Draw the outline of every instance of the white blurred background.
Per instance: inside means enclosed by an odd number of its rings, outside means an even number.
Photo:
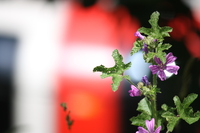
[[[124,61],[133,61],[134,66],[127,73],[132,77],[134,82],[140,81],[142,75],[150,75],[148,65],[141,61],[142,57],[141,52],[131,57],[128,54],[135,39],[134,34],[141,24],[144,25],[152,11],[160,9],[164,19],[168,18],[169,24],[176,24],[175,20],[179,17],[175,9],[177,3],[173,1],[169,3],[165,0],[158,2],[155,0],[152,4],[147,0],[140,1],[128,0],[45,0],[0,0],[0,100],[1,104],[0,115],[0,133],[14,132],[15,133],[64,133],[68,132],[75,133],[87,133],[91,132],[100,133],[116,133],[127,132],[128,128],[125,124],[131,125],[126,117],[129,112],[133,116],[131,108],[126,110],[126,114],[122,114],[126,105],[129,107],[128,102],[123,104],[123,99],[129,97],[128,93],[129,87],[122,86],[119,91],[112,93],[110,85],[112,79],[100,79],[100,73],[93,73],[92,70],[95,66],[103,64],[108,67],[113,66],[113,61],[111,54],[114,49],[119,49],[120,53],[126,57]],[[184,42],[192,56],[200,58],[198,46],[200,41],[199,36],[193,31],[194,27],[191,27],[190,36],[186,36]],[[190,10],[196,24],[195,28],[200,27],[199,8],[200,4],[198,0],[176,0],[184,3]],[[65,120],[66,114],[60,106],[60,102],[66,102],[71,112],[71,116],[75,123],[69,131]],[[186,35],[191,25],[187,24],[181,27],[183,20],[181,20],[181,24],[177,22],[180,28],[173,27],[177,34],[172,35],[175,40],[182,35]],[[84,5],[84,1],[92,1],[91,7]],[[187,43],[187,38],[194,41],[196,43]],[[129,123],[124,122],[125,117]],[[129,130],[130,133],[136,130]],[[163,4],[165,8],[162,8]]]

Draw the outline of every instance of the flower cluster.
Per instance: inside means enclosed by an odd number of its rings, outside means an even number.
[[[167,132],[172,132],[176,125],[181,119],[185,120],[188,124],[192,124],[200,119],[200,112],[198,111],[194,113],[192,107],[188,106],[197,98],[198,95],[193,93],[184,98],[182,103],[178,96],[173,97],[175,107],[171,107],[165,104],[161,105],[161,110],[157,110],[157,93],[161,93],[161,89],[158,88],[157,81],[158,77],[161,81],[165,81],[167,78],[167,72],[177,75],[180,67],[175,64],[176,57],[174,56],[172,52],[166,53],[165,50],[168,50],[172,45],[163,41],[165,37],[170,37],[169,32],[172,32],[172,28],[167,26],[161,27],[158,25],[159,13],[154,11],[150,17],[149,22],[152,28],[147,28],[143,27],[139,28],[137,32],[133,34],[139,38],[135,42],[130,54],[132,55],[136,53],[141,50],[144,52],[143,57],[146,63],[150,63],[149,68],[153,76],[150,83],[147,76],[142,77],[141,81],[136,85],[132,82],[129,75],[124,75],[124,71],[130,68],[132,64],[131,62],[124,64],[122,55],[119,53],[117,49],[113,51],[112,55],[116,64],[112,67],[107,68],[103,65],[98,66],[93,69],[93,72],[102,72],[101,78],[112,77],[112,90],[115,91],[118,89],[122,80],[125,79],[131,84],[130,86],[131,88],[128,92],[131,97],[142,96],[143,97],[138,104],[137,111],[141,112],[137,116],[133,116],[130,120],[132,125],[138,126],[138,131],[135,133],[160,133],[161,129],[166,129]],[[167,124],[166,128],[165,128],[165,124]]]
[[[171,52],[167,54],[165,58],[166,58],[166,62],[164,64],[161,60],[161,59],[155,56],[154,59],[155,64],[154,65],[150,65],[149,67],[153,75],[157,74],[157,75],[160,79],[162,81],[166,80],[166,71],[170,73],[172,73],[176,75],[177,75],[178,71],[180,67],[176,65],[172,65],[172,63],[174,63],[177,58],[178,57],[173,56],[173,55]],[[131,90],[127,91],[129,92],[131,97],[140,96],[141,96],[142,93],[141,90],[140,90],[133,85],[131,85]],[[143,78],[142,76],[142,81],[145,85],[146,86],[150,85],[150,81],[149,83],[148,78],[146,75]],[[138,30],[134,35],[138,37],[142,40],[145,39],[145,35],[144,37]],[[144,47],[141,49],[146,53],[144,54],[148,53],[148,48],[146,43],[144,43]],[[155,39],[156,41],[158,40],[156,39]]]
[[[152,65],[148,66],[151,71],[153,75],[157,75],[160,79],[162,81],[166,80],[166,71],[173,74],[177,75],[178,71],[180,67],[176,65],[173,65],[173,64],[177,58],[177,57],[174,56],[172,52],[169,52],[165,57],[166,62],[162,62],[161,59],[155,56],[153,59]],[[140,81],[137,86],[131,85],[131,90],[128,91],[131,97],[140,96],[144,94],[146,96],[145,94],[149,92],[146,91],[152,90],[152,87],[150,82],[149,81],[147,76],[142,77],[141,83]],[[138,131],[135,133],[160,133],[161,127],[160,125],[154,132],[155,120],[153,117],[151,121],[146,120],[145,122],[148,130],[142,127],[138,127]],[[134,35],[138,37],[141,40],[145,40],[146,38],[146,37],[142,35],[138,30]],[[142,49],[146,55],[149,51],[148,46],[146,43],[143,43],[143,45]],[[154,39],[154,42],[157,42],[157,39]]]
[[[167,54],[165,58],[166,58],[166,62],[164,64],[161,60],[161,59],[155,56],[154,59],[154,60],[156,64],[157,65],[150,65],[149,67],[152,72],[152,74],[157,74],[159,78],[163,81],[166,80],[166,76],[165,71],[167,71],[176,75],[177,75],[178,69],[179,71],[179,66],[175,65],[170,65],[178,58],[174,56],[173,55],[171,52]],[[138,30],[134,35],[138,37],[142,40],[145,39],[145,36],[141,35],[141,34]],[[142,49],[145,53],[146,54],[147,54],[149,50],[148,51],[148,47],[146,43],[145,42]],[[157,39],[156,39],[153,41],[157,41]]]

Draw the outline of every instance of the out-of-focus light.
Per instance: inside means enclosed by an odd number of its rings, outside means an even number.
[[[132,65],[130,69],[125,72],[125,74],[130,75],[130,77],[131,77],[133,81],[137,82],[141,81],[142,77],[145,75],[149,76],[150,74],[149,63],[145,63],[144,58],[143,60],[143,55],[142,51],[138,51],[140,52],[136,53],[132,56],[127,58],[129,63],[131,60],[132,64]]]
[[[100,100],[97,96],[96,98],[93,93],[85,92],[87,91],[84,91],[80,92],[73,92],[69,97],[69,101],[71,101],[69,107],[70,105],[70,109],[72,113],[73,112],[74,117],[81,119],[89,119],[95,117],[97,117],[101,111],[102,107],[103,109],[102,105],[101,98]]]
[[[64,73],[68,75],[75,76],[79,75],[80,76],[85,76],[94,78],[94,76],[96,77],[95,73],[93,73],[93,68],[102,64],[106,66],[107,67],[112,67],[110,66],[114,65],[114,61],[111,56],[113,49],[112,47],[108,47],[106,48],[100,45],[96,45],[92,44],[91,45],[85,44],[71,43],[70,46],[66,46],[66,48],[64,48],[62,52],[63,56],[60,58],[63,58],[62,65],[62,70],[64,70]]]
[[[194,9],[199,9],[200,5],[200,1],[198,0],[182,0],[183,2],[191,8]]]

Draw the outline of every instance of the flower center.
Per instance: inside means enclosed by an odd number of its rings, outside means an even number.
[[[165,70],[166,69],[166,65],[164,64],[159,64],[158,67],[159,65],[159,69]]]

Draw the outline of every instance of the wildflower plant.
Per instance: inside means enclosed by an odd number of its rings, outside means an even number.
[[[132,125],[138,126],[138,131],[135,133],[160,133],[161,130],[166,129],[166,132],[172,132],[177,124],[182,119],[189,124],[191,124],[199,120],[200,116],[200,111],[194,112],[192,107],[189,105],[196,99],[198,95],[194,93],[190,94],[181,101],[178,96],[174,96],[173,100],[175,105],[171,107],[165,104],[161,105],[161,110],[158,110],[156,101],[157,99],[157,94],[163,92],[157,85],[157,80],[166,81],[166,71],[177,75],[180,68],[179,66],[171,64],[177,59],[172,52],[166,53],[165,51],[169,49],[172,45],[168,43],[164,43],[164,37],[170,37],[169,32],[172,32],[172,28],[167,26],[161,28],[158,24],[159,16],[159,12],[153,12],[150,17],[149,22],[152,28],[147,28],[143,27],[139,28],[137,32],[133,34],[139,38],[134,42],[134,45],[130,53],[132,55],[142,50],[143,52],[143,57],[146,63],[150,63],[149,69],[151,70],[153,77],[151,82],[149,81],[147,76],[142,77],[141,82],[137,83],[137,85],[132,82],[129,75],[124,75],[124,72],[131,67],[131,62],[124,64],[122,55],[119,53],[117,49],[113,51],[112,56],[114,58],[115,64],[113,67],[108,68],[102,65],[98,66],[93,69],[93,72],[102,72],[101,78],[112,77],[112,90],[117,91],[122,80],[125,79],[130,83],[131,90],[128,91],[131,97],[139,96],[143,97],[138,104],[137,111],[140,112],[137,116],[133,116],[130,120]]]

